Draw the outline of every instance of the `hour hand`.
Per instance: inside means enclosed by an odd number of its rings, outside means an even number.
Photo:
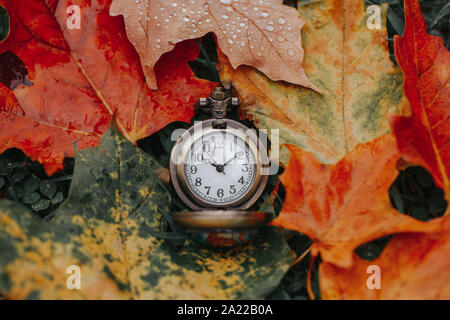
[[[223,170],[224,165],[221,165],[217,164],[217,163],[207,151],[203,152],[206,153],[206,154],[210,160],[211,165],[215,167],[217,171],[218,172],[222,172],[225,176],[225,172]]]

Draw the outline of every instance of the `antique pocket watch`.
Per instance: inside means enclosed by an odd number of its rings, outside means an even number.
[[[240,102],[238,98],[227,97],[223,88],[216,87],[209,98],[201,98],[198,103],[199,107],[211,114],[210,119],[196,123],[180,136],[172,150],[170,161],[170,174],[172,183],[181,200],[194,211],[174,213],[172,216],[175,222],[185,230],[200,235],[201,240],[217,246],[235,245],[246,241],[251,233],[267,223],[272,215],[262,212],[246,211],[261,195],[268,181],[268,168],[270,164],[270,160],[267,154],[267,149],[255,132],[239,122],[226,118],[227,112],[238,106]]]

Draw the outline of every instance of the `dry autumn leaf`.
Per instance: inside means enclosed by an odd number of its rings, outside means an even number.
[[[400,213],[393,208],[389,198],[389,189],[398,174],[396,164],[400,156],[396,147],[394,136],[388,134],[371,142],[359,145],[343,159],[334,165],[322,165],[313,154],[292,145],[287,146],[291,155],[286,171],[281,175],[281,180],[286,189],[286,197],[281,213],[271,224],[303,233],[314,241],[311,252],[313,256],[320,254],[323,261],[332,263],[343,268],[351,267],[354,248],[364,243],[392,233],[431,231],[438,228],[438,224],[428,224]]]
[[[29,85],[21,84],[13,90],[0,83],[0,152],[15,147],[22,149],[29,157],[44,164],[47,173],[51,174],[61,168],[64,156],[73,156],[74,142],[81,148],[96,145],[107,128],[112,114],[116,111],[120,129],[129,140],[134,142],[149,135],[175,120],[188,121],[193,115],[193,105],[197,98],[209,94],[213,84],[203,80],[195,79],[186,61],[197,58],[199,50],[194,41],[179,44],[172,52],[162,58],[155,71],[161,82],[161,89],[156,92],[149,90],[145,82],[138,55],[127,39],[122,18],[108,16],[110,1],[67,0],[53,1],[26,0],[20,1],[0,0],[0,5],[7,9],[10,19],[10,35],[0,46],[0,53],[19,56],[28,71]],[[82,29],[70,29],[66,27],[68,5],[80,5]]]
[[[442,38],[428,34],[426,23],[421,13],[419,3],[415,0],[405,1],[405,16],[406,22],[403,37],[395,37],[395,53],[399,64],[404,73],[405,80],[404,89],[411,106],[411,117],[395,116],[391,118],[391,126],[396,137],[398,146],[403,158],[410,162],[418,164],[428,169],[433,176],[437,185],[444,189],[446,199],[450,202],[450,87],[449,83],[450,75],[450,53],[443,44]]]
[[[370,30],[366,24],[367,17],[362,0],[325,0],[306,3],[298,8],[306,22],[302,33],[305,52],[304,68],[313,83],[317,84],[323,94],[281,82],[274,82],[252,68],[243,66],[235,70],[221,54],[220,74],[223,81],[233,82],[243,102],[240,112],[241,116],[254,120],[259,128],[275,128],[280,130],[280,142],[293,144],[313,153],[324,163],[335,163],[358,144],[366,142],[385,134],[391,130],[385,116],[389,113],[403,113],[402,75],[399,69],[394,67],[389,58],[386,29]],[[386,18],[387,4],[381,7],[383,22]]]
[[[157,178],[158,163],[149,155],[135,147],[114,128],[107,131],[98,147],[76,152],[76,165],[68,199],[57,209],[50,221],[44,221],[18,203],[4,200],[0,204],[0,246],[5,254],[0,254],[0,291],[12,299],[130,299],[261,299],[271,292],[279,283],[293,259],[293,255],[285,242],[283,234],[268,227],[255,239],[245,246],[221,250],[216,250],[188,239],[180,249],[157,235],[166,231],[166,225],[163,215],[169,213],[170,193]],[[82,276],[81,290],[68,290],[66,286],[67,276],[66,269],[72,265],[79,266]]]
[[[301,44],[301,29],[304,22],[295,9],[283,5],[283,0],[199,0],[195,1],[165,0],[113,0],[110,11],[111,15],[123,15],[126,23],[128,37],[139,53],[149,88],[157,89],[157,82],[153,70],[156,63],[163,54],[172,50],[175,44],[183,40],[197,38],[209,32],[214,32],[217,37],[218,44],[235,68],[243,64],[253,66],[264,73],[273,80],[283,80],[317,90],[315,86],[308,80],[302,68],[303,52]]]
[[[399,235],[392,239],[382,253],[380,257],[372,261],[365,261],[354,255],[355,263],[353,267],[345,270],[328,263],[321,264],[319,274],[320,279],[321,295],[323,299],[384,299],[388,300],[397,299],[446,299],[450,299],[450,258],[450,228],[440,233],[422,234],[405,234]],[[369,289],[367,282],[373,271],[367,272],[369,266],[379,266],[381,285],[379,289]]]

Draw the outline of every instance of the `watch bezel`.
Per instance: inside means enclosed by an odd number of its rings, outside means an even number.
[[[244,125],[236,121],[228,119],[219,119],[222,127],[218,128],[214,128],[213,124],[219,120],[214,119],[210,119],[195,124],[182,134],[172,149],[170,160],[170,174],[172,183],[177,193],[183,202],[193,210],[202,210],[214,208],[219,209],[225,209],[246,210],[259,198],[267,184],[268,177],[265,173],[269,170],[263,170],[264,167],[268,167],[270,163],[266,148],[260,141],[256,134]],[[255,177],[253,184],[247,191],[245,195],[233,201],[225,203],[213,203],[205,201],[191,191],[188,185],[184,170],[185,158],[190,148],[194,142],[202,136],[215,131],[224,131],[228,133],[234,134],[240,138],[247,144],[254,154],[256,162]]]

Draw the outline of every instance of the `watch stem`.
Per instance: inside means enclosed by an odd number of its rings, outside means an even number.
[[[223,87],[215,87],[212,92],[210,98],[217,101],[222,101],[226,99],[226,95],[225,91]]]

